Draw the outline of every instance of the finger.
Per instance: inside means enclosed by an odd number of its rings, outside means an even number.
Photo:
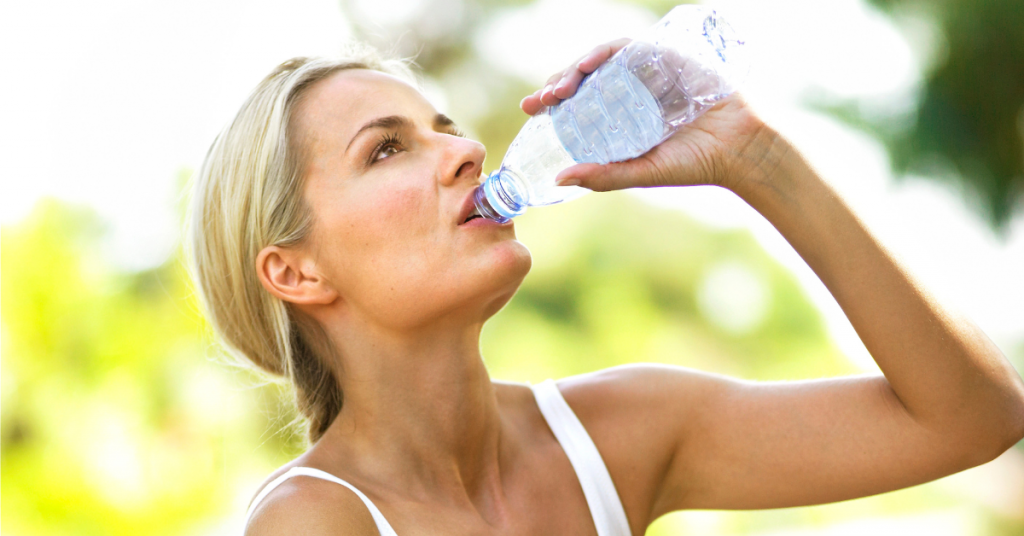
[[[535,115],[545,106],[540,102],[539,91],[526,97],[521,101],[520,106],[524,112],[530,115]]]
[[[599,46],[592,50],[574,65],[549,77],[544,87],[533,95],[526,97],[521,101],[520,106],[525,112],[532,115],[536,113],[544,106],[554,106],[563,100],[575,94],[578,87],[584,77],[593,71],[616,52],[631,42],[629,38],[622,38]]]
[[[576,92],[581,82],[586,75],[577,69],[574,69],[559,81],[554,87],[552,92],[554,96],[563,100],[573,96]]]
[[[576,65],[576,69],[588,74],[592,72],[610,57],[630,43],[632,39],[622,38],[604,44],[597,47],[582,58]]]
[[[564,77],[566,73],[569,69],[565,69],[554,74],[549,77],[545,83],[545,86],[550,85],[554,85]]]
[[[553,106],[559,103],[560,99],[553,94],[553,90],[554,88],[553,84],[549,84],[542,89],[540,95],[540,102],[545,105],[549,106]]]

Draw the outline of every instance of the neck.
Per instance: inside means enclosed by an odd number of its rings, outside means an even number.
[[[350,464],[354,461],[376,480],[380,478],[387,487],[400,486],[406,491],[426,496],[473,500],[500,492],[498,461],[501,434],[501,423],[494,389],[479,352],[479,336],[482,323],[440,326],[401,332],[384,329],[366,322],[345,322],[343,327],[335,322],[328,332],[342,358],[339,377],[344,397],[343,407],[322,441]]]

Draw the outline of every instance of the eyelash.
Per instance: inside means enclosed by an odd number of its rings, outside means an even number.
[[[371,153],[368,164],[372,164],[378,161],[378,157],[383,150],[389,146],[395,146],[400,147],[404,145],[402,138],[396,133],[389,133],[382,137]]]
[[[396,133],[389,133],[382,137],[379,141],[371,153],[368,163],[371,165],[377,162],[380,155],[383,150],[390,146],[402,147],[404,143],[401,137]],[[448,134],[459,137],[466,138],[466,133],[457,127],[452,126]]]

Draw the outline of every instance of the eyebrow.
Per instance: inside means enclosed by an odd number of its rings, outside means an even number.
[[[377,128],[391,129],[406,128],[411,127],[413,123],[410,119],[404,116],[395,115],[373,119],[362,126],[353,137],[346,148],[346,153],[354,142],[363,132]],[[433,124],[435,128],[450,126],[455,125],[455,122],[447,116],[439,113],[434,117]]]

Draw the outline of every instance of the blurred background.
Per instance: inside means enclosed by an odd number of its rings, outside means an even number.
[[[187,0],[161,3],[101,0],[93,2],[6,2],[0,5],[0,59],[5,67],[0,92],[0,248],[1,262],[0,530],[4,535],[239,534],[245,507],[262,478],[303,450],[287,390],[233,365],[220,353],[199,313],[181,264],[180,243],[185,185],[215,136],[259,80],[281,61],[297,55],[328,55],[352,37],[416,60],[428,98],[490,149],[485,169],[494,169],[525,119],[518,101],[597,43],[643,31],[674,5],[663,0],[394,0]],[[1016,364],[1024,369],[1024,8],[1014,0],[740,0],[715,3],[758,51],[744,94],[771,124],[793,140],[912,271],[940,298],[971,316]],[[516,220],[520,238],[534,253],[534,269],[513,301],[485,328],[483,353],[494,378],[534,382],[637,361],[670,363],[757,380],[803,379],[878,370],[830,295],[776,231],[738,198],[718,188],[700,187],[593,195],[563,206],[535,209]],[[681,512],[661,518],[648,535],[1024,535],[1024,451],[1020,445],[989,464],[916,488],[833,505],[759,512]]]

